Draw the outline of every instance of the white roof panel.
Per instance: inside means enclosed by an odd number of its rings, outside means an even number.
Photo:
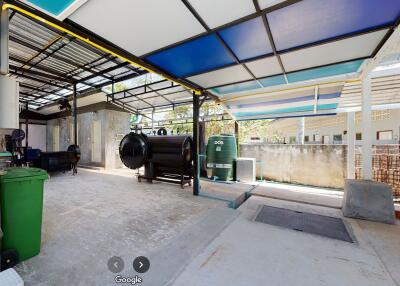
[[[320,45],[283,54],[281,54],[281,59],[287,72],[304,69],[312,67],[319,66],[370,56],[383,37],[385,36],[387,29],[378,31],[355,37]]]
[[[260,8],[263,9],[273,6],[282,2],[284,2],[287,0],[258,0]]]
[[[232,83],[240,81],[243,81],[251,79],[251,75],[240,65],[229,67],[210,72],[194,76],[187,78],[191,81],[201,86],[206,88],[216,86]]]
[[[214,28],[220,26],[251,14],[256,12],[252,0],[234,0],[236,1],[228,0],[189,0],[190,3],[195,9],[210,28]]]
[[[246,63],[246,65],[252,72],[257,78],[262,77],[270,76],[272,75],[281,74],[282,70],[276,57],[272,56],[273,57],[270,57],[254,61]]]
[[[159,1],[161,0],[120,0],[116,1],[102,0],[89,0],[69,17],[72,20],[95,33],[132,53],[137,56],[139,56],[189,38],[201,33],[206,31],[205,30],[181,1],[177,0]]]

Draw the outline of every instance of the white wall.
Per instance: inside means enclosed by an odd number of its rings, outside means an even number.
[[[34,149],[40,149],[43,151],[47,151],[46,146],[46,125],[29,124],[28,127],[28,132],[29,130],[28,137],[28,145]],[[24,131],[26,131],[25,124],[21,124],[20,128]],[[22,143],[22,146],[25,146],[25,138]]]

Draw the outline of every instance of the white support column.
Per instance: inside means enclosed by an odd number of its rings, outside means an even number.
[[[355,112],[348,112],[347,115],[347,147],[348,145],[347,154],[347,179],[354,179],[355,177]]]
[[[299,144],[303,145],[304,143],[305,127],[305,119],[306,118],[302,117],[300,119],[299,117],[299,122],[297,136],[297,144]]]
[[[9,53],[8,49],[9,33],[9,27],[8,10],[3,10],[1,6],[5,3],[2,1],[0,1],[0,74],[3,75],[7,75],[9,71]]]
[[[363,180],[372,180],[372,134],[371,125],[372,121],[371,114],[371,78],[369,74],[362,79],[362,160]]]

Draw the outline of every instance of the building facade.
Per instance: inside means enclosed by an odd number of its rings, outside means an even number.
[[[347,144],[347,115],[344,113],[330,116],[318,117],[308,117],[304,119],[304,144]],[[372,113],[372,126],[374,137],[373,144],[377,145],[382,144],[399,144],[400,122],[400,109],[391,109],[389,110],[374,110]],[[299,131],[302,127],[301,118],[276,119],[268,125],[268,129],[266,141],[269,143],[288,144],[301,144],[298,137]],[[362,134],[361,113],[357,111],[355,121],[356,143],[360,143],[362,139]]]

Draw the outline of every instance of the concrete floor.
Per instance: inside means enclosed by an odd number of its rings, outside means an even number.
[[[183,190],[179,186],[162,183],[138,183],[131,170],[116,170],[112,171],[80,169],[78,176],[63,174],[52,176],[45,186],[42,249],[40,255],[18,265],[16,269],[27,285],[117,285],[114,281],[115,275],[107,269],[107,260],[113,256],[121,256],[126,263],[121,275],[128,277],[136,275],[132,268],[132,262],[135,257],[143,255],[149,257],[151,264],[150,270],[142,275],[145,286],[253,285],[357,285],[400,285],[400,225],[391,226],[363,221],[345,219],[358,243],[352,244],[259,223],[253,221],[258,209],[263,204],[340,217],[340,191],[315,189],[305,187],[264,183],[256,186],[243,184],[225,184],[202,181],[201,197],[193,197],[189,186]],[[227,207],[240,200],[246,192],[253,195],[236,210]]]
[[[236,216],[236,212],[227,208],[222,201],[192,196],[192,189],[188,187],[183,191],[179,186],[160,183],[149,184],[145,183],[139,184],[130,170],[120,170],[112,172],[84,170],[80,169],[78,175],[60,174],[52,176],[45,186],[42,244],[41,254],[19,265],[15,268],[25,281],[25,285],[114,285],[114,275],[107,268],[107,260],[114,255],[124,258],[125,268],[122,274],[133,276],[132,262],[135,257],[142,255],[150,257],[152,265],[150,271],[144,275],[145,285],[163,285],[172,278]]]
[[[228,227],[195,259],[191,262],[175,282],[174,286],[232,285],[241,286],[288,285],[311,286],[315,285],[384,286],[400,285],[398,270],[400,266],[400,225],[392,226],[349,219],[345,219],[357,242],[353,244],[256,222],[253,221],[261,205],[268,205],[332,216],[341,217],[341,210],[307,204],[302,204],[257,196],[252,196],[238,209],[242,214]]]

